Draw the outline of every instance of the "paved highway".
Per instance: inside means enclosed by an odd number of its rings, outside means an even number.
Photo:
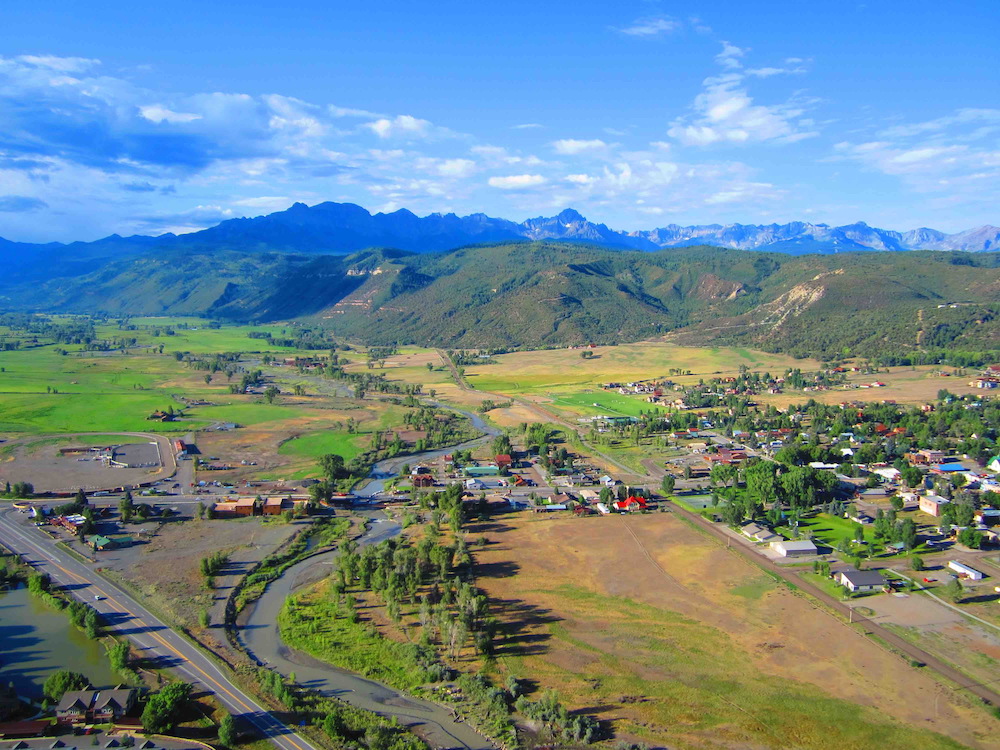
[[[184,679],[213,694],[235,716],[240,716],[251,723],[280,750],[318,750],[312,743],[295,733],[229,680],[225,673],[195,646],[170,629],[126,593],[101,578],[93,569],[58,549],[52,539],[27,521],[27,516],[11,510],[0,511],[0,544],[20,555],[36,569],[48,574],[54,583],[66,588],[70,594],[92,606],[99,611],[110,629],[128,637],[145,657],[170,668]]]

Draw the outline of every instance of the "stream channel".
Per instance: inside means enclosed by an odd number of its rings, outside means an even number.
[[[239,633],[245,647],[253,658],[287,676],[294,671],[299,684],[327,695],[337,697],[354,706],[397,718],[401,724],[414,729],[435,748],[453,748],[471,750],[495,750],[496,745],[456,718],[449,709],[436,703],[408,695],[383,684],[328,664],[283,644],[277,624],[278,615],[289,594],[327,577],[339,551],[333,550],[306,559],[292,566],[277,580],[270,584],[260,599],[249,608]],[[360,497],[373,497],[384,489],[385,481],[396,475],[402,465],[426,462],[454,451],[477,447],[500,433],[476,414],[462,411],[484,435],[462,444],[384,460],[374,465],[368,482],[355,493]],[[399,534],[402,528],[378,511],[369,511],[370,529],[358,540],[359,546],[374,544]]]

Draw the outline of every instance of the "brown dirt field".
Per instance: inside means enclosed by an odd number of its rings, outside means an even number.
[[[516,427],[523,423],[530,423],[538,421],[538,416],[536,412],[522,405],[515,403],[512,407],[508,408],[492,410],[486,414],[496,425],[502,428]]]
[[[223,619],[225,601],[231,589],[250,568],[302,527],[298,523],[287,524],[279,520],[266,522],[260,517],[245,519],[209,520],[164,523],[147,543],[109,553],[101,553],[101,563],[107,569],[115,571],[137,588],[152,605],[165,613],[175,622],[197,629],[199,613],[204,609],[209,609],[212,622],[217,626]],[[230,553],[230,561],[215,579],[216,587],[211,590],[205,589],[199,568],[200,560],[217,551]],[[218,641],[225,640],[220,634]]]
[[[886,387],[865,389],[859,388],[845,390],[841,389],[816,392],[798,392],[759,396],[758,400],[763,404],[783,408],[791,403],[803,403],[811,398],[822,403],[839,403],[843,401],[873,401],[892,400],[902,404],[914,404],[933,403],[940,389],[946,389],[957,395],[977,393],[987,396],[992,392],[979,390],[967,385],[973,376],[944,376],[937,374],[942,368],[933,366],[920,366],[915,368],[907,367],[895,367],[876,375],[850,374],[848,381],[855,384],[868,383],[879,381],[886,383]]]
[[[470,532],[474,537],[485,532],[491,543],[476,553],[478,582],[502,608],[502,619],[510,623],[511,636],[498,653],[501,663],[515,674],[556,689],[571,707],[612,722],[616,735],[673,747],[726,747],[868,748],[877,743],[897,747],[917,741],[923,747],[957,747],[930,729],[972,747],[992,747],[982,727],[988,721],[982,711],[942,697],[939,719],[929,715],[939,688],[934,681],[796,593],[778,585],[757,568],[667,513],[628,518],[616,516],[580,519],[514,515]]]

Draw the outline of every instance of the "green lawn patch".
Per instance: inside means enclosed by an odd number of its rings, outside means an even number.
[[[281,445],[278,452],[283,455],[290,455],[314,458],[331,453],[341,455],[347,460],[354,458],[365,450],[370,440],[370,436],[366,434],[353,434],[331,430],[325,430],[310,433],[290,439]]]

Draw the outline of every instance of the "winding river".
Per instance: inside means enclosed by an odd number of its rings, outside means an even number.
[[[337,697],[357,707],[396,717],[400,723],[414,729],[434,747],[473,750],[495,750],[496,746],[466,724],[456,720],[450,710],[436,703],[407,695],[383,684],[328,664],[283,644],[277,624],[278,614],[290,594],[327,576],[338,553],[334,550],[310,557],[289,568],[281,578],[270,584],[262,596],[247,612],[239,634],[252,657],[286,675],[294,672],[298,683],[327,695]],[[487,424],[478,414],[462,411],[484,435],[463,444],[380,461],[373,468],[370,480],[355,493],[361,497],[372,497],[383,490],[385,481],[396,475],[402,465],[429,461],[454,451],[477,447],[499,433],[497,429]],[[360,545],[374,544],[399,534],[402,528],[377,511],[367,514],[371,521],[369,530],[358,541]]]

